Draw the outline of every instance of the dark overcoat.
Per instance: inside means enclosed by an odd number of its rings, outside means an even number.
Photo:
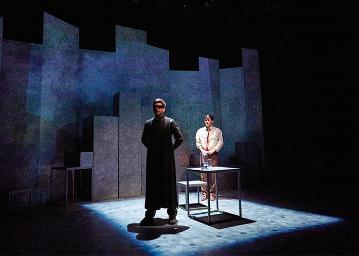
[[[150,209],[171,208],[178,207],[178,203],[176,185],[176,170],[175,165],[174,150],[182,143],[183,139],[181,134],[174,120],[167,117],[163,116],[159,118],[153,118],[146,121],[141,139],[143,144],[147,147],[146,180],[146,185],[145,208]],[[172,140],[172,135],[176,141],[173,144]]]

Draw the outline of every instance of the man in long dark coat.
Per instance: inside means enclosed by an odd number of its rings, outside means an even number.
[[[146,180],[146,189],[145,206],[146,210],[145,217],[140,223],[141,226],[154,225],[154,218],[156,211],[162,208],[167,208],[167,212],[169,216],[169,224],[175,224],[179,221],[176,219],[178,204],[176,185],[176,172],[175,165],[174,150],[182,143],[183,139],[181,134],[174,120],[163,115],[166,109],[166,102],[162,99],[156,99],[153,103],[154,118],[147,120],[145,124],[141,140],[147,149]],[[172,142],[172,135],[175,139],[175,143]]]

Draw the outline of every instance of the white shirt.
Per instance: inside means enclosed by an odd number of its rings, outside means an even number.
[[[217,152],[220,150],[223,145],[223,140],[222,131],[218,128],[211,126],[210,131],[209,129],[208,146],[208,150],[214,150]],[[206,150],[207,144],[207,138],[208,134],[206,126],[201,128],[196,131],[196,146],[198,149],[202,149]]]

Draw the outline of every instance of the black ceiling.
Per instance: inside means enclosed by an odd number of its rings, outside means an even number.
[[[4,18],[4,38],[8,39],[40,43],[42,39],[42,24],[43,10],[80,28],[80,48],[104,50],[114,50],[114,25],[118,24],[148,31],[148,40],[150,44],[171,50],[179,55],[212,57],[230,65],[237,66],[240,54],[238,49],[242,47],[265,49],[273,47],[289,48],[301,45],[305,48],[314,48],[316,43],[328,40],[335,44],[337,37],[355,37],[358,30],[357,21],[358,8],[349,3],[337,5],[332,1],[313,1],[309,4],[304,1],[266,0],[233,0],[229,1],[211,0],[165,0],[89,1],[83,0],[73,1],[55,1],[15,0],[1,2],[0,13]]]

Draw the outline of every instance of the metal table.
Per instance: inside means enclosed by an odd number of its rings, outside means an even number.
[[[218,173],[224,173],[237,172],[238,191],[239,213],[239,217],[242,217],[241,200],[241,196],[240,175],[240,169],[238,168],[225,167],[215,166],[217,167],[212,167],[209,169],[199,168],[201,167],[193,168],[187,168],[186,171],[186,177],[187,187],[189,187],[189,174],[190,172],[199,173],[199,174],[204,173],[208,176],[208,174],[214,173],[215,175]],[[216,189],[216,206],[217,210],[211,211],[211,203],[209,195],[208,198],[208,204],[207,208],[208,218],[208,223],[211,223],[211,212],[219,212],[224,213],[224,211],[220,211],[219,209],[218,198],[218,189]],[[196,217],[190,214],[189,199],[189,193],[187,190],[186,197],[186,207],[188,217],[192,218],[192,219]],[[210,193],[210,189],[211,185],[208,178],[207,177],[207,195],[211,194]]]

